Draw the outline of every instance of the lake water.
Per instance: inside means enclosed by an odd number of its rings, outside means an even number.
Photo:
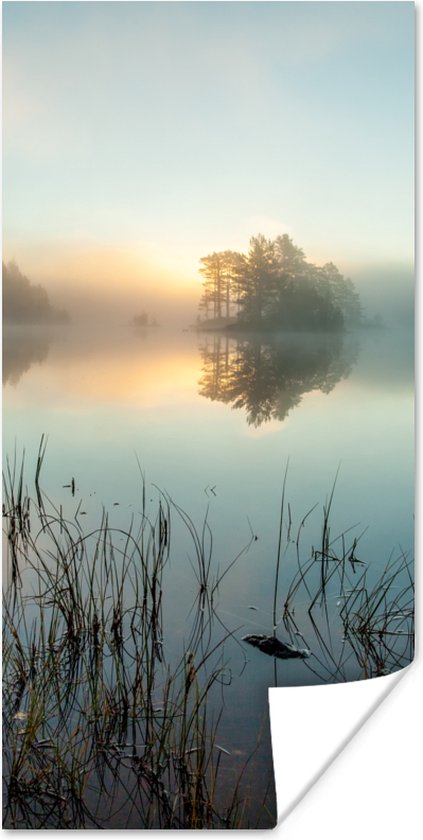
[[[151,330],[143,334],[124,328],[97,335],[69,330],[50,334],[6,329],[4,339],[4,453],[11,453],[15,445],[26,448],[28,462],[34,461],[42,433],[49,435],[48,452],[44,477],[46,489],[56,497],[73,475],[88,514],[94,510],[94,494],[110,509],[117,500],[122,509],[134,504],[140,483],[136,455],[148,480],[167,492],[199,523],[209,505],[211,527],[228,556],[237,551],[250,534],[247,516],[259,540],[255,549],[260,566],[273,565],[284,469],[289,458],[288,495],[294,517],[301,517],[317,502],[322,507],[339,469],[333,512],[339,531],[358,523],[369,529],[362,544],[364,554],[382,565],[393,548],[399,544],[410,550],[413,526],[413,336],[402,332],[375,331],[347,336],[342,340],[300,336],[284,340],[272,353],[258,347],[216,336]]]
[[[264,726],[263,745],[255,760],[271,771],[267,721],[267,689],[269,685],[311,684],[362,678],[402,667],[410,659],[407,645],[367,674],[345,637],[339,588],[331,580],[310,621],[309,606],[321,582],[322,558],[319,562],[325,508],[330,502],[330,553],[349,555],[347,596],[365,569],[369,587],[379,578],[388,562],[413,555],[413,337],[405,331],[369,330],[343,336],[297,335],[264,340],[161,329],[138,331],[123,326],[105,331],[66,330],[42,332],[7,327],[4,332],[4,455],[25,449],[26,477],[30,485],[41,435],[49,436],[41,484],[49,498],[88,529],[96,527],[104,505],[114,526],[124,529],[141,508],[142,486],[140,467],[147,483],[148,503],[157,501],[159,488],[189,516],[200,535],[206,516],[212,537],[204,537],[212,552],[212,569],[222,571],[246,548],[220,585],[216,607],[220,624],[212,630],[219,639],[226,629],[232,633],[226,644],[227,670],[231,675],[220,732],[220,743],[234,755],[245,757],[254,749],[260,728]],[[164,608],[164,650],[169,659],[176,655],[199,586],[192,569],[194,551],[192,538],[176,508],[172,512],[172,556]],[[285,472],[286,478],[281,559],[276,605],[278,636],[312,652],[308,659],[275,660],[241,641],[246,634],[271,634],[281,501]],[[290,619],[282,623],[283,606],[290,591]],[[298,568],[311,570],[295,590]],[[401,576],[393,584],[401,592]]]

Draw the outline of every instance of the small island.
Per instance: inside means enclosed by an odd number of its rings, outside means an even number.
[[[296,246],[286,233],[272,240],[260,234],[251,238],[248,254],[231,251],[215,252],[202,258],[200,271],[204,277],[203,292],[200,302],[197,326],[200,330],[217,329],[264,332],[314,330],[334,332],[361,325],[364,320],[359,296],[351,280],[343,276],[332,262],[317,266],[306,260],[303,250]]]
[[[136,328],[144,329],[150,327],[155,328],[159,326],[159,325],[155,318],[151,319],[147,312],[142,312],[142,313],[135,315],[132,320],[132,325]]]

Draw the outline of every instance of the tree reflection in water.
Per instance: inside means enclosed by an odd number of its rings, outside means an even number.
[[[3,332],[3,367],[2,378],[3,384],[17,385],[23,374],[27,372],[34,363],[42,364],[46,359],[49,351],[50,342],[43,332],[36,329],[5,326]]]
[[[199,384],[201,395],[215,401],[221,401],[245,410],[248,424],[256,427],[272,419],[283,421],[290,411],[301,402],[303,394],[315,390],[329,394],[337,383],[348,376],[358,355],[358,342],[353,336],[299,333],[274,337],[264,336],[238,336],[234,338],[227,335],[210,333],[201,335],[200,348],[203,364],[202,374]]]

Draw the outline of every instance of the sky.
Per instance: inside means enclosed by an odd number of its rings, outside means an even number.
[[[130,2],[3,2],[3,258],[15,260],[26,275],[75,304],[82,297],[113,307],[118,299],[180,313],[194,307],[200,293],[199,258],[217,249],[247,250],[250,235],[288,233],[314,263],[335,262],[343,272],[376,284],[401,282],[412,274],[414,242],[414,174],[413,141],[414,4],[407,2]]]

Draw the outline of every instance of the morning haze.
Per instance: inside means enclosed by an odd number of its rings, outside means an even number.
[[[226,249],[245,250],[251,236],[289,234],[313,262],[334,262],[342,273],[354,278],[354,268],[378,266],[380,275],[394,263],[413,270],[413,53],[410,36],[413,19],[413,4],[384,4],[383,13],[369,3],[361,9],[351,4],[244,3],[237,10],[234,4],[23,4],[5,3],[4,8],[4,171],[3,258],[16,261],[24,273],[81,312],[98,297],[98,309],[124,311],[123,298],[132,309],[145,294],[146,306],[159,307],[158,318],[183,319],[183,306],[189,305],[188,323],[195,312],[198,292],[198,260],[207,253]]]
[[[414,12],[412,3],[4,2],[3,10],[3,329],[5,586],[4,669],[4,827],[22,829],[196,829],[269,828],[276,824],[276,807],[268,713],[268,686],[326,684],[384,676],[405,667],[413,658],[413,206]]]

